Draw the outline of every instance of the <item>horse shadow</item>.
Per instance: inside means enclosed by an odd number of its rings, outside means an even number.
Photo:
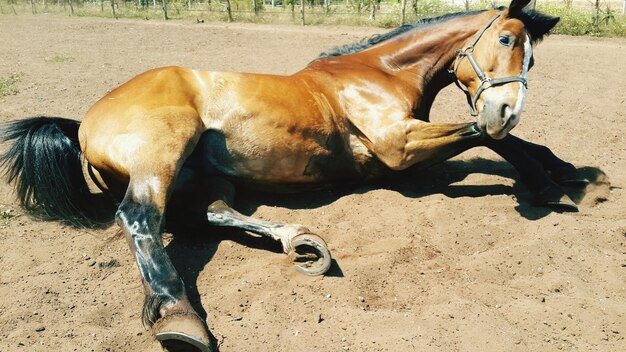
[[[374,190],[386,189],[398,192],[404,196],[415,199],[434,194],[442,194],[449,198],[471,197],[476,198],[492,195],[506,195],[515,196],[517,203],[515,210],[523,217],[529,220],[541,219],[552,212],[559,212],[558,209],[534,205],[532,195],[517,179],[517,172],[506,162],[481,158],[477,158],[469,161],[451,160],[424,170],[410,169],[392,175],[382,180],[359,185],[344,185],[321,191],[300,193],[295,196],[291,194],[279,194],[247,189],[238,189],[236,205],[237,210],[246,215],[251,215],[261,206],[276,206],[292,209],[315,209],[332,203],[345,196],[353,194],[364,194]],[[251,236],[243,231],[234,229],[198,227],[194,228],[174,227],[168,230],[173,236],[166,249],[173,263],[187,287],[188,296],[194,309],[206,320],[207,314],[202,305],[201,298],[197,285],[199,274],[214,256],[221,241],[227,239],[248,247],[282,254],[282,249],[279,243],[265,237]],[[470,174],[480,173],[514,179],[513,186],[495,184],[481,185],[455,184],[465,180]],[[603,171],[594,167],[584,167],[579,169],[579,173],[592,183],[608,182]],[[585,197],[585,189],[563,188],[576,203],[580,203]],[[343,273],[338,263],[334,260],[327,275],[343,277]]]
[[[322,191],[303,193],[297,195],[289,194],[278,194],[246,190],[242,192],[238,190],[237,209],[245,215],[251,215],[261,206],[277,206],[292,209],[315,209],[332,203],[342,197],[353,194],[364,194],[374,190],[385,189],[397,192],[406,197],[415,199],[435,194],[441,194],[452,199],[464,197],[480,198],[485,196],[506,195],[514,196],[517,203],[515,210],[523,217],[529,220],[538,220],[554,212],[563,212],[563,209],[538,205],[534,201],[533,194],[519,181],[517,172],[508,162],[480,158],[476,158],[468,161],[456,160],[450,160],[427,169],[411,168],[404,171],[395,173],[383,179],[358,185],[343,185]],[[472,185],[458,183],[464,180],[470,175],[478,173],[513,179],[514,183],[510,186],[500,184]],[[607,182],[605,173],[597,167],[583,167],[578,169],[580,175],[588,180],[592,184]],[[586,197],[586,188],[562,187],[565,192],[577,205]]]

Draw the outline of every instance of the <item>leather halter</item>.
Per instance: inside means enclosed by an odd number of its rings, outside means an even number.
[[[465,93],[472,117],[478,115],[476,103],[482,93],[489,88],[515,82],[522,83],[527,90],[528,86],[527,81],[524,76],[513,76],[498,78],[491,78],[485,74],[478,64],[473,55],[474,47],[488,28],[502,15],[503,11],[500,11],[490,19],[487,23],[476,35],[469,45],[464,49],[457,49],[457,59],[454,68],[449,70],[454,79],[454,83]],[[480,82],[479,88],[474,96],[472,96],[467,88],[462,85],[458,78],[457,73],[458,68],[463,59],[467,57]]]

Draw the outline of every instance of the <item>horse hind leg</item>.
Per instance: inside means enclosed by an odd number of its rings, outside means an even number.
[[[155,337],[167,351],[189,350],[205,352],[212,351],[208,330],[203,321],[194,310],[187,296],[184,283],[175,268],[165,249],[161,236],[166,205],[182,163],[191,153],[201,132],[201,128],[190,123],[182,126],[175,126],[176,130],[161,128],[153,123],[150,128],[136,132],[142,139],[156,142],[134,151],[128,170],[129,180],[128,187],[116,213],[116,220],[127,240],[141,275],[145,297],[142,315],[143,324],[151,328]]]
[[[194,311],[186,295],[184,284],[166,253],[161,237],[162,212],[156,204],[145,200],[144,195],[137,196],[131,186],[127,195],[120,205],[116,214],[117,221],[125,234],[136,260],[137,265],[141,273],[145,296],[142,317],[144,325],[151,327],[156,337],[167,351],[180,350],[184,345],[187,351],[191,347],[198,351],[206,352],[210,350],[210,341],[207,330],[202,320]]]

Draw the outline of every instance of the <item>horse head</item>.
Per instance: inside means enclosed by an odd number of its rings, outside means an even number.
[[[557,24],[559,18],[547,16],[533,10],[523,9],[531,0],[513,0],[508,8],[501,8],[465,45],[458,53],[451,70],[455,77],[456,82],[466,93],[472,114],[477,117],[478,126],[492,138],[502,140],[520,121],[527,86],[526,75],[533,63],[532,47]]]

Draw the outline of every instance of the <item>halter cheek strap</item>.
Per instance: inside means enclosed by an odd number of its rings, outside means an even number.
[[[454,83],[465,93],[472,117],[478,115],[476,104],[481,94],[489,88],[515,82],[523,84],[525,88],[528,88],[527,80],[525,78],[525,74],[523,71],[521,76],[513,76],[498,78],[491,78],[487,76],[478,64],[473,54],[474,48],[486,30],[502,15],[503,11],[500,11],[490,19],[487,23],[476,35],[469,45],[464,49],[457,49],[457,59],[454,68],[449,70],[454,79]],[[467,88],[463,86],[458,78],[457,71],[459,66],[464,58],[467,58],[470,63],[480,82],[478,89],[473,97]]]

